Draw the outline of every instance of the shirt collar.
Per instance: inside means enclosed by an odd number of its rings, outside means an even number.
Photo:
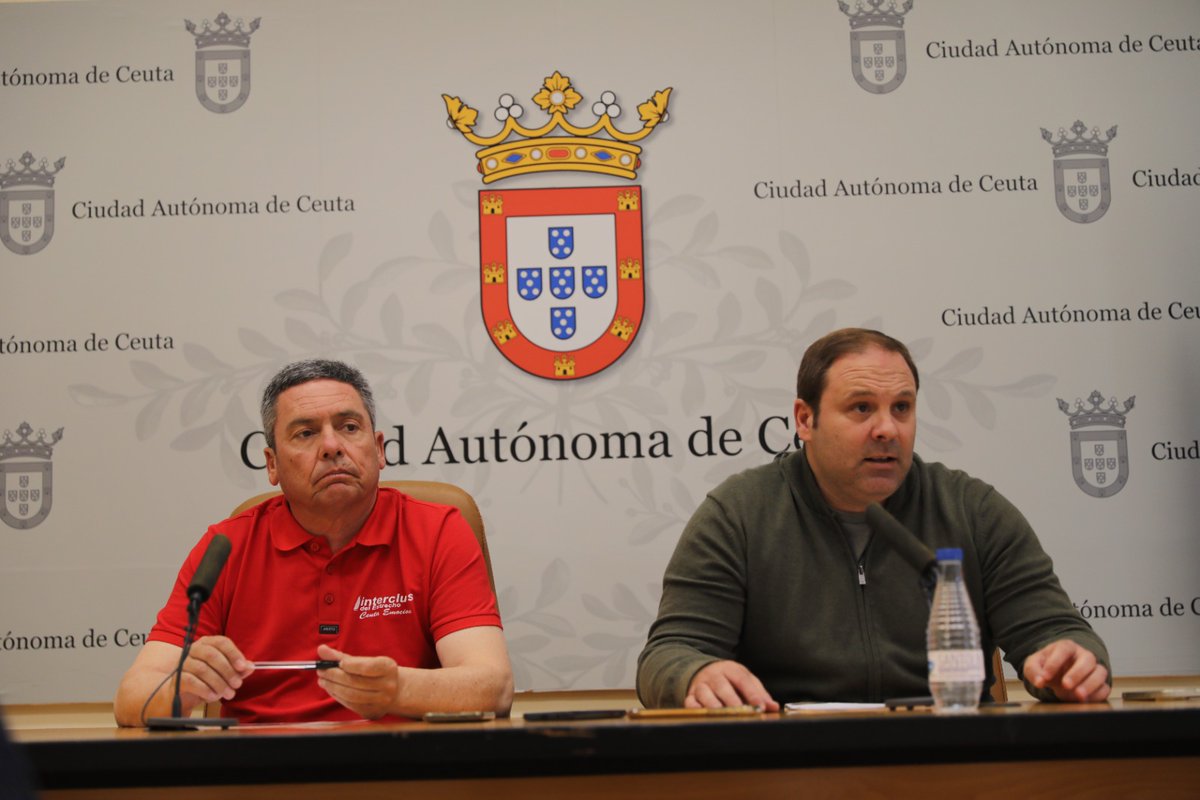
[[[272,543],[278,550],[289,551],[305,547],[317,537],[307,531],[296,521],[285,498],[281,495],[267,501],[272,505],[266,510],[269,517],[269,529]],[[357,534],[351,540],[347,546],[386,546],[390,541],[390,528],[385,522],[386,507],[394,509],[399,493],[378,489],[376,501],[370,514]],[[393,509],[390,516],[394,521],[398,516]]]

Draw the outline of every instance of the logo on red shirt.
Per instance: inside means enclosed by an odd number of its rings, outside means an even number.
[[[358,612],[358,619],[367,619],[382,616],[412,614],[411,605],[414,599],[414,594],[410,592],[406,594],[395,594],[369,597],[360,595],[354,603],[353,610]]]

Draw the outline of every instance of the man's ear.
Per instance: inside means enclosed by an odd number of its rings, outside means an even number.
[[[275,486],[279,485],[278,473],[276,456],[273,448],[268,447],[264,449],[268,479],[271,485]]]
[[[794,418],[796,426],[795,429],[797,437],[806,443],[811,440],[816,423],[816,415],[814,410],[804,400],[797,398],[794,403]]]

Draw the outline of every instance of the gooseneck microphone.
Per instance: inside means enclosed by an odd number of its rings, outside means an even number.
[[[231,552],[231,542],[225,535],[215,534],[211,540],[199,564],[187,589],[187,595],[192,602],[201,605],[211,596],[212,590]]]
[[[925,591],[927,600],[932,604],[932,597],[938,576],[936,556],[927,546],[878,503],[871,503],[866,510],[867,523],[872,532],[885,539],[891,548],[916,570],[919,576],[920,583]]]
[[[182,671],[193,641],[201,606],[209,599],[216,582],[231,552],[231,541],[223,534],[214,534],[187,588],[188,603],[188,621],[179,662],[174,672],[175,684],[172,702],[171,717],[150,718],[146,723],[151,730],[192,730],[201,724],[225,727],[236,724],[236,720],[227,718],[200,720],[182,716],[181,690]]]

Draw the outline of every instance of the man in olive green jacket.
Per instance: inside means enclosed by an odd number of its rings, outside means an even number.
[[[877,331],[844,328],[813,343],[801,363],[794,414],[804,449],[730,478],[708,496],[687,525],[667,569],[659,614],[639,659],[638,694],[647,706],[713,707],[748,703],[776,710],[780,701],[873,701],[928,693],[925,636],[929,605],[914,569],[885,541],[873,541],[865,521],[865,506],[878,501],[929,546],[962,548],[965,578],[980,623],[984,653],[999,645],[1034,695],[1046,699],[1101,702],[1109,693],[1108,657],[1103,643],[1070,603],[1031,527],[1017,509],[990,486],[959,471],[913,456],[918,372],[903,344]]]

